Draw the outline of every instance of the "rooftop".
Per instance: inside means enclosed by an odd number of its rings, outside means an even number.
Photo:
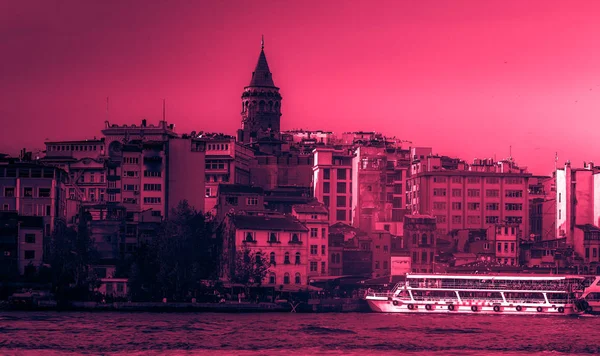
[[[234,215],[232,219],[234,226],[239,229],[241,229],[279,231],[294,231],[305,232],[309,230],[301,223],[297,220],[289,216],[279,215],[274,216],[272,215],[267,216],[263,215]]]
[[[297,213],[324,214],[328,214],[328,210],[321,204],[317,204],[311,203],[313,204],[301,204],[295,205],[291,208]]]
[[[219,184],[218,189],[218,194],[229,194],[233,193],[254,194],[258,194],[262,195],[264,192],[262,188],[248,185],[236,184]]]

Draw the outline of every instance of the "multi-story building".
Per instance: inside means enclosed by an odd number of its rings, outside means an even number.
[[[314,146],[321,145],[329,145],[334,144],[335,140],[335,136],[333,132],[317,130],[309,131],[311,130],[290,130],[282,132],[282,140],[291,144],[310,145]]]
[[[150,210],[153,216],[165,218],[167,216],[169,207],[167,191],[168,173],[168,140],[179,137],[174,131],[174,125],[163,120],[157,125],[148,125],[145,119],[140,125],[121,125],[111,124],[107,121],[102,131],[107,149],[107,194],[106,201],[122,203],[129,212],[135,213]]]
[[[389,275],[391,268],[390,264],[391,258],[391,234],[387,231],[374,231],[371,233],[373,249],[372,247],[373,257],[373,268],[372,266],[373,274],[373,278],[375,278]]]
[[[0,277],[3,280],[7,280],[17,274],[19,269],[19,245],[18,241],[19,227],[19,214],[15,211],[0,211]]]
[[[529,237],[537,241],[544,240],[554,240],[556,232],[556,215],[557,211],[556,204],[556,186],[554,177],[538,176],[534,176],[530,178],[529,187],[530,211],[529,215],[530,227]]]
[[[224,235],[224,258],[222,262],[222,278],[229,279],[235,272],[235,265],[236,255],[246,248],[267,258],[270,262],[269,271],[262,284],[275,287],[292,285],[300,288],[308,283],[308,267],[309,244],[308,229],[299,221],[292,217],[279,214],[246,214],[242,215],[231,215],[226,218],[226,231]]]
[[[67,206],[65,182],[68,180],[66,172],[56,167],[42,165],[37,162],[30,162],[11,159],[5,159],[0,164],[0,207],[5,211],[16,211],[19,216],[39,216],[43,218],[44,230],[44,238],[50,237],[58,220],[66,221]]]
[[[529,179],[531,175],[524,169],[519,167],[511,160],[496,162],[492,160],[476,160],[472,166],[458,160],[445,157],[430,156],[422,160],[414,161],[411,168],[411,175],[407,182],[408,207],[413,212],[435,216],[439,234],[444,235],[453,230],[460,229],[485,229],[490,226],[503,222],[520,225],[520,231],[529,231]]]
[[[18,237],[18,264],[19,274],[29,274],[35,271],[41,266],[43,262],[45,246],[44,242],[44,224],[43,217],[33,216],[19,216]]]
[[[436,232],[437,228],[436,223],[436,218],[429,215],[406,215],[404,218],[404,245],[410,254],[412,271],[419,273],[432,273],[434,267],[436,248]]]
[[[520,252],[519,250],[520,240],[518,236],[520,235],[518,224],[497,224],[494,229],[495,257],[498,264],[516,266],[520,266],[519,259]]]
[[[73,216],[78,213],[79,203],[94,203],[105,201],[107,185],[105,164],[106,156],[105,143],[104,139],[94,139],[90,140],[76,141],[63,141],[45,142],[46,147],[45,156],[40,159],[40,162],[60,168],[68,173],[68,177],[65,183],[68,195],[67,217],[70,222]]]
[[[309,266],[308,277],[324,276],[328,275],[328,261],[329,251],[328,246],[329,226],[328,211],[321,203],[294,205],[292,209],[292,215],[307,227],[308,231],[308,238],[307,243],[309,247],[309,253],[308,260]]]
[[[352,209],[353,213],[352,224],[364,231],[372,231],[384,222],[395,234],[401,230],[402,219],[406,212],[405,195],[404,190],[410,159],[410,151],[388,144],[376,146],[358,146],[354,153],[352,168],[353,185],[352,192]]]
[[[318,148],[313,151],[314,158],[313,175],[313,196],[329,210],[329,224],[341,223],[350,224],[352,220],[352,153],[344,149],[322,148]]]
[[[196,136],[198,140],[205,142],[206,147],[205,176],[205,201],[206,211],[215,213],[215,207],[217,204],[217,192],[220,184],[241,184],[246,185],[250,184],[250,164],[254,156],[253,150],[235,141],[235,137],[221,134],[200,133]]]
[[[185,200],[197,211],[201,211],[206,212],[205,201],[205,169],[206,142],[185,135],[181,138],[172,138],[168,141],[167,182],[167,188],[166,190],[169,210],[176,208],[181,201]],[[160,204],[161,200],[147,197],[145,203],[150,204]]]
[[[221,184],[218,188],[218,203],[216,207],[216,217],[218,221],[223,221],[228,214],[232,214],[235,215],[241,212],[259,212],[265,210],[264,193],[263,188],[239,184]]]

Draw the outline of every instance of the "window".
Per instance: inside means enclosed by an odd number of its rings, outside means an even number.
[[[424,263],[428,262],[427,261],[427,256],[428,258],[427,254],[428,256],[427,252],[422,252],[421,255],[421,261]]]
[[[522,222],[522,217],[520,216],[506,216],[506,222],[509,223],[521,224]]]
[[[346,197],[344,196],[337,196],[336,201],[336,206],[339,207],[346,207]]]
[[[293,243],[299,243],[301,242],[298,234],[296,233],[292,233],[291,236],[291,240],[289,240]]]
[[[300,265],[301,263],[301,256],[300,252],[296,252],[295,255],[295,265]]]
[[[226,197],[226,202],[228,205],[237,206],[238,204],[238,197]]]
[[[144,191],[161,191],[162,189],[161,184],[144,184]]]
[[[295,284],[301,284],[301,277],[300,273],[296,273],[295,276]]]
[[[505,197],[512,198],[521,198],[523,195],[523,191],[521,190],[506,190],[505,193]]]
[[[25,234],[25,243],[35,243],[35,236],[36,238],[35,234]]]
[[[486,224],[495,224],[499,222],[499,217],[497,216],[486,216]]]
[[[379,261],[375,261],[375,269],[379,269],[380,268],[379,263]]]
[[[499,210],[499,203],[486,203],[486,210],[489,211],[495,211]]]
[[[207,188],[209,187],[205,188],[205,197],[211,197],[211,188]]]
[[[330,169],[328,168],[324,169],[323,170],[323,176],[325,180],[329,180],[330,178]]]
[[[510,211],[522,211],[523,207],[523,204],[517,203],[506,203],[505,206],[505,210]]]
[[[126,184],[124,185],[123,186],[123,190],[126,191],[138,191],[139,189],[138,185]]]
[[[10,210],[9,208],[9,204],[3,204],[3,210],[5,211]]]
[[[290,257],[289,252],[286,252],[284,255],[284,264],[290,264]]]
[[[135,164],[135,165],[139,164],[139,159],[135,157],[124,157],[123,159],[123,163],[126,164]]]
[[[418,256],[417,252],[413,251],[412,254],[412,262],[416,262],[414,263],[418,262]]]
[[[325,256],[326,254],[326,245],[321,245],[321,255]]]
[[[161,198],[159,197],[144,197],[144,204],[161,204]]]
[[[271,252],[270,254],[270,258],[269,261],[271,265],[275,266],[276,264],[276,257],[275,252]]]
[[[433,177],[433,181],[436,183],[445,183],[447,182],[447,178],[445,177],[440,176],[436,177]]]
[[[446,215],[435,215],[436,221],[438,223],[445,223],[446,221]]]
[[[123,176],[126,177],[137,177],[139,176],[139,172],[137,171],[123,171]],[[147,172],[146,170],[145,172]]]
[[[338,182],[336,188],[337,193],[341,193],[342,194],[346,193],[346,186],[347,186],[345,182]]]
[[[326,273],[326,262],[321,262],[321,273],[324,274]]]
[[[318,253],[318,245],[310,245],[310,254],[313,255],[317,255]]]
[[[499,197],[499,190],[495,189],[487,189],[486,192],[486,197]]]
[[[14,197],[15,193],[15,188],[13,187],[5,187],[4,190],[4,196],[7,197]]]
[[[43,198],[49,198],[51,194],[51,189],[49,188],[39,188],[38,195],[38,197]]]
[[[383,269],[386,270],[388,269],[388,261],[383,261]]]
[[[284,284],[290,284],[290,277],[289,273],[285,273],[284,276]]]
[[[471,177],[467,178],[467,183],[474,184],[479,184],[480,182],[480,178],[478,177]]]
[[[247,232],[246,234],[245,241],[248,242],[254,242],[255,240],[254,235],[255,234],[251,232]]]
[[[161,177],[162,174],[161,171],[156,171],[144,170],[144,177]]]
[[[585,257],[586,259],[590,257],[590,252],[589,248],[585,248]]]
[[[508,252],[508,248],[509,244],[510,243],[506,242],[504,244],[504,252]]]
[[[510,243],[510,248],[511,252],[515,252],[515,243]]]
[[[452,176],[451,182],[454,183],[462,183],[462,177],[460,177],[454,176],[453,178]]]
[[[337,169],[337,179],[340,180],[346,180],[346,169]]]
[[[506,178],[505,181],[506,184],[523,184],[523,179],[521,178],[513,177],[509,177],[511,178]]]
[[[479,211],[480,209],[480,203],[467,203],[467,209],[473,211]]]
[[[310,228],[310,237],[313,238],[317,238],[318,236],[318,228]]]
[[[433,209],[436,210],[446,210],[446,202],[434,202],[433,205]]]
[[[446,196],[446,189],[444,188],[434,188],[433,191],[433,196]]]
[[[23,196],[26,197],[33,197],[33,188],[29,187],[24,187],[23,190]]]
[[[24,259],[34,259],[35,257],[35,251],[33,250],[25,250],[24,253]]]
[[[421,245],[427,245],[427,243],[428,239],[426,234],[422,234],[421,239]]]
[[[346,210],[336,210],[336,220],[341,221],[342,221],[346,220]]]
[[[314,261],[311,261],[310,264],[310,271],[313,272],[318,272],[318,262]]]
[[[452,205],[452,210],[462,210],[462,203],[460,202],[453,202]]]
[[[417,236],[418,235],[414,234],[412,236],[412,244],[415,245],[417,244]]]
[[[269,284],[275,284],[276,282],[276,277],[275,273],[270,273],[269,278]]]
[[[452,215],[452,223],[455,224],[461,224],[462,222],[462,216],[458,215],[454,215],[453,217]]]
[[[486,181],[487,184],[499,184],[500,181],[498,177],[487,177],[485,181]]]
[[[490,248],[490,244],[488,243],[484,243],[484,248],[483,246],[484,250],[489,250]]]
[[[502,244],[501,243],[497,243],[497,252],[501,252],[501,246]]]
[[[275,243],[279,241],[278,234],[274,232],[271,232],[269,235],[268,242],[273,243]]]
[[[452,197],[461,197],[462,195],[462,190],[460,189],[452,189]]]
[[[470,197],[479,197],[480,195],[480,190],[478,189],[468,189],[467,192],[467,196]]]
[[[323,196],[323,204],[327,207],[329,207],[330,203],[330,197],[328,196]]]
[[[254,206],[258,205],[258,198],[256,197],[250,197],[246,199],[246,204],[249,206]]]
[[[481,222],[481,217],[479,216],[467,216],[467,223],[470,224],[480,224]]]
[[[327,230],[326,228],[322,228],[321,231],[321,236],[322,238],[326,238],[327,236]]]
[[[330,182],[324,182],[323,185],[323,193],[328,194],[330,193]]]

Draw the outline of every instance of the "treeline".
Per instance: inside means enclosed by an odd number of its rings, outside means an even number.
[[[128,299],[134,301],[158,301],[166,298],[171,301],[187,301],[205,293],[214,286],[203,281],[214,281],[218,279],[219,267],[222,244],[219,228],[211,217],[196,211],[187,201],[183,201],[169,214],[169,219],[157,226],[156,234],[146,241],[140,241],[137,250],[128,256],[120,256],[114,278],[128,278]],[[50,284],[54,295],[59,303],[66,303],[70,301],[99,301],[105,298],[97,292],[100,285],[100,279],[93,267],[101,263],[88,223],[92,219],[89,215],[81,212],[77,226],[69,227],[62,225],[57,225],[46,252],[45,263],[37,268],[28,267],[21,281],[40,284]]]

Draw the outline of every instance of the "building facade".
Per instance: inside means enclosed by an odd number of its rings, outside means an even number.
[[[430,157],[413,162],[411,169],[411,175],[407,183],[408,208],[413,212],[435,216],[439,233],[444,235],[453,230],[462,229],[486,229],[490,226],[503,222],[520,225],[520,231],[529,231],[529,179],[531,175],[510,161],[493,162],[492,160],[476,160],[472,166],[461,161],[444,157]]]
[[[436,241],[437,225],[436,218],[428,215],[418,215],[406,215],[404,218],[404,245],[410,254],[411,258],[411,268],[414,273],[432,273],[434,268],[436,249]]]
[[[332,225],[337,223],[352,224],[352,153],[344,149],[322,148],[318,148],[313,151],[314,159],[312,184],[314,197],[329,210],[329,224]]]
[[[309,263],[308,277],[327,276],[329,269],[328,263],[329,249],[328,243],[329,229],[329,222],[328,211],[321,203],[315,203],[311,204],[294,205],[292,208],[292,215],[308,228],[308,238],[307,243],[309,247],[308,265]]]

